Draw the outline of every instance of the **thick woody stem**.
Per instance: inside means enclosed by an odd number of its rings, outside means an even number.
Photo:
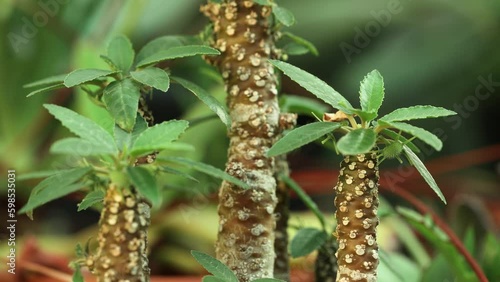
[[[377,281],[377,267],[379,262],[378,253],[378,247],[376,239],[376,228],[378,224],[377,210],[379,202],[378,197],[378,183],[379,177],[377,157],[375,151],[370,153],[353,156],[346,156],[342,162],[338,182],[335,188],[336,192],[335,204],[336,210],[337,228],[335,232],[339,246],[337,253],[338,267],[337,281],[341,282],[356,281],[362,281],[373,282]]]
[[[233,123],[228,133],[230,140],[226,172],[248,183],[251,188],[246,190],[224,181],[219,192],[219,231],[216,246],[216,257],[234,271],[240,281],[245,282],[260,278],[273,277],[275,256],[274,245],[275,218],[274,213],[277,201],[276,194],[276,182],[274,176],[274,160],[265,156],[266,151],[271,147],[279,131],[279,110],[277,100],[277,83],[273,67],[267,60],[272,57],[274,46],[271,32],[269,26],[270,8],[258,5],[252,1],[234,0],[225,0],[222,4],[210,3],[202,7],[202,11],[210,18],[214,25],[214,37],[213,46],[221,51],[222,55],[215,58],[212,62],[221,72],[229,95],[227,101]]]
[[[146,253],[147,243],[147,229],[149,225],[149,207],[146,203],[138,201],[135,195],[124,191],[119,191],[115,186],[111,185],[107,192],[104,201],[104,207],[101,213],[101,218],[99,222],[99,231],[97,239],[99,245],[97,253],[87,259],[87,265],[96,276],[98,282],[118,282],[122,281],[139,282],[144,282],[149,281],[149,271],[147,258],[142,255]]]
[[[150,206],[141,199],[134,190],[130,191],[122,189],[118,190],[115,186],[111,185],[104,200],[104,207],[101,213],[101,218],[99,224],[98,242],[99,244],[98,250],[96,255],[89,257],[87,264],[92,272],[96,275],[99,282],[128,281],[130,282],[149,281],[150,268],[148,264],[147,249],[148,245],[147,232],[150,222]],[[154,123],[154,119],[152,113],[148,108],[143,94],[140,99],[138,112],[151,127]],[[157,152],[138,158],[134,165],[138,165],[152,163],[156,158]]]

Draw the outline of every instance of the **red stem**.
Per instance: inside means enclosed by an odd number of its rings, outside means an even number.
[[[450,239],[451,242],[455,247],[463,256],[469,264],[481,282],[489,282],[486,276],[477,262],[468,251],[457,236],[449,226],[431,209],[424,203],[419,199],[412,194],[402,188],[398,186],[393,186],[394,189],[389,188],[382,186],[380,188],[391,192],[399,196],[404,199],[410,203],[418,210],[423,214],[430,214],[433,220],[438,227],[445,232]]]

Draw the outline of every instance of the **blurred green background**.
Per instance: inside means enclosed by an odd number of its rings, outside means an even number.
[[[424,157],[429,160],[461,153],[498,144],[500,140],[498,121],[500,117],[500,1],[390,0],[355,1],[341,0],[290,0],[278,2],[295,14],[298,23],[288,30],[313,42],[321,53],[319,57],[308,55],[290,58],[290,62],[320,77],[356,104],[360,79],[372,69],[377,68],[385,78],[386,100],[381,110],[383,115],[396,108],[418,104],[429,104],[455,110],[460,116],[418,123],[441,135],[445,145],[442,153],[430,152]],[[98,119],[100,112],[80,91],[61,90],[25,98],[29,91],[21,87],[26,83],[49,76],[68,72],[80,67],[99,67],[104,65],[97,55],[104,53],[108,41],[115,33],[130,36],[136,50],[157,36],[182,34],[197,35],[208,22],[198,11],[203,0],[130,0],[116,1],[80,0],[76,1],[50,0],[0,0],[0,167],[2,183],[5,183],[7,169],[16,169],[18,174],[57,167],[68,161],[49,154],[47,150],[53,141],[66,134],[41,106],[45,103],[56,103],[76,109],[88,116]],[[194,145],[198,151],[188,153],[192,156],[222,168],[225,161],[227,143],[224,126],[213,120],[193,127],[183,140]],[[186,118],[192,120],[209,115],[208,111],[186,92],[174,86],[166,93],[156,93],[151,106],[158,121],[174,118]],[[457,186],[459,190],[480,198],[499,199],[499,166],[498,159],[456,173],[466,177],[466,181]],[[175,62],[170,66],[173,73],[196,81],[223,101],[224,95],[220,80],[200,58]],[[318,168],[336,168],[339,158],[333,153],[313,144],[291,155],[292,170],[296,171]],[[61,215],[51,208],[35,217],[35,224],[29,223],[31,232],[66,234],[80,228],[71,215]],[[165,180],[167,202],[176,198],[184,183],[178,180]],[[283,92],[308,96],[305,91],[284,77]],[[23,202],[36,182],[18,183],[18,201]],[[484,228],[498,233],[497,217],[489,213],[490,221]],[[211,192],[217,190],[218,182],[209,179],[201,190]],[[214,238],[215,226],[208,226],[207,238]],[[88,220],[88,225],[96,220],[95,213]],[[211,244],[208,240],[203,248],[209,249]],[[329,202],[334,197],[326,190]],[[300,118],[302,124],[308,118]],[[75,206],[71,202],[66,208]]]

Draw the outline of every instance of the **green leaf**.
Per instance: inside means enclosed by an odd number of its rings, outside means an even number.
[[[412,135],[426,143],[438,151],[442,149],[442,142],[437,136],[430,132],[426,130],[406,123],[398,122],[388,122],[380,120],[379,119],[378,124],[383,126],[387,126],[398,129],[402,131]]]
[[[143,84],[157,89],[161,91],[165,92],[169,89],[170,83],[170,79],[167,73],[163,70],[159,68],[153,67],[148,67],[148,68],[137,70],[139,71],[134,71],[130,73],[133,79]]]
[[[415,153],[409,148],[405,145],[403,149],[410,163],[417,169],[424,179],[428,184],[445,204],[447,203],[445,198],[437,184],[432,176],[425,166]]]
[[[443,255],[446,259],[446,260],[452,268],[457,281],[478,281],[469,265],[462,255],[450,241],[449,237],[437,226],[435,224],[432,219],[429,219],[429,215],[424,216],[410,209],[400,207],[396,207],[398,213],[402,215],[407,222],[422,236],[431,243],[438,253]]]
[[[84,183],[75,183],[92,170],[90,167],[83,167],[60,171],[60,172],[49,177],[40,182],[32,191],[26,205],[19,210],[18,214],[22,214],[32,210],[46,203],[64,196],[76,191],[86,186]]]
[[[188,122],[183,120],[173,120],[158,124],[148,128],[141,133],[140,133],[132,146],[130,154],[133,156],[137,156],[157,150],[161,150],[166,149],[169,144],[176,139],[186,130],[188,126]]]
[[[133,49],[132,44],[128,38],[122,35],[121,35],[112,39],[109,44],[107,48],[107,56],[114,64],[116,66],[124,73],[128,72],[133,63],[135,54]]]
[[[304,47],[311,53],[316,56],[320,55],[316,47],[309,41],[301,37],[296,35],[289,32],[285,32],[284,31],[283,36],[289,37],[295,43]]]
[[[385,129],[380,132],[393,140],[399,140],[403,143],[407,145],[412,151],[416,153],[420,153],[420,149],[412,142],[403,136],[393,131],[388,129]]]
[[[190,45],[184,46],[173,47],[169,49],[160,51],[138,62],[137,66],[142,67],[148,65],[157,63],[161,61],[174,59],[192,56],[201,55],[219,55],[220,53],[219,51],[213,48],[207,46],[201,45]]]
[[[124,80],[111,82],[104,90],[103,101],[105,103],[106,107],[115,120],[116,124],[126,131],[131,132],[135,124],[140,95],[140,91],[136,84],[130,79],[122,79]]]
[[[213,276],[205,276],[202,278],[202,282],[227,282],[226,280]]]
[[[56,141],[51,147],[50,150],[52,153],[74,155],[83,157],[88,156],[109,155],[113,155],[117,153],[116,148],[106,147],[101,146],[101,144],[92,142],[86,139],[70,137]]]
[[[232,176],[221,170],[210,165],[179,157],[164,157],[159,159],[160,160],[181,165],[195,170],[220,179],[227,181],[236,185],[244,189],[249,189],[250,187],[248,184]]]
[[[294,42],[292,42],[287,44],[282,48],[282,49],[285,54],[292,55],[292,56],[303,55],[309,53],[309,49],[308,49],[304,46],[301,45]]]
[[[104,129],[88,118],[84,117],[69,109],[62,107],[56,105],[44,104],[44,107],[57,119],[67,128],[73,133],[82,138],[96,144],[100,144],[105,150],[117,152],[116,146],[112,136]]]
[[[58,173],[61,171],[59,170],[49,170],[47,171],[40,171],[28,173],[24,173],[18,176],[16,179],[20,181],[32,179],[43,178],[45,178]]]
[[[361,106],[362,110],[368,112],[376,114],[372,119],[376,117],[378,111],[382,104],[384,97],[384,84],[382,75],[376,70],[374,70],[367,74],[361,83],[360,88],[360,98]],[[368,122],[371,120],[366,120],[364,121]]]
[[[301,228],[297,233],[292,240],[290,246],[290,251],[293,258],[295,258],[307,255],[315,250],[319,248],[326,242],[328,235],[325,231],[312,228]]]
[[[51,92],[51,91],[63,88],[65,88],[64,84],[60,83],[62,84],[58,84],[49,86],[35,90],[30,92],[26,97],[30,97],[34,95],[42,93]]]
[[[327,112],[329,108],[315,99],[304,97],[292,95],[282,95],[279,100],[281,112],[284,112],[302,114],[306,115],[313,116],[313,114],[317,116],[322,116],[326,112]]]
[[[78,204],[78,212],[85,210],[94,205],[103,201],[105,195],[104,191],[100,190],[94,190],[86,195],[84,199]]]
[[[67,75],[68,74],[60,74],[62,75],[57,75],[49,77],[39,80],[26,84],[22,87],[27,88],[38,87],[45,86],[43,87],[50,86],[51,86],[55,84],[63,84],[64,80]]]
[[[446,109],[441,107],[427,106],[423,106],[419,105],[405,108],[401,108],[394,111],[384,116],[378,120],[388,122],[401,121],[405,121],[419,119],[435,118],[453,115],[455,115],[458,113]]]
[[[316,122],[300,127],[296,128],[292,130],[285,135],[272,146],[266,154],[268,157],[272,157],[286,153],[312,142],[324,135],[332,132],[340,127],[342,123],[328,122]]]
[[[270,60],[271,63],[294,81],[320,99],[337,109],[341,110],[347,114],[352,114],[353,107],[344,97],[323,81],[313,75],[298,68],[290,64],[283,62],[275,60]]]
[[[359,116],[363,121],[367,121],[368,122],[372,120],[377,117],[377,113],[373,112],[369,112],[358,109],[354,109],[353,112],[354,114]]]
[[[115,71],[111,71],[98,69],[77,69],[66,76],[64,80],[64,85],[69,88],[72,87],[86,83],[102,77],[108,76],[116,73]]]
[[[184,45],[185,38],[181,36],[174,36],[168,35],[170,36],[163,36],[155,39],[147,43],[139,52],[136,57],[135,62],[139,62],[159,52],[160,51],[169,49],[173,47],[178,47]]]
[[[323,228],[326,228],[326,221],[323,214],[320,210],[317,205],[310,197],[300,186],[300,185],[293,180],[293,179],[288,176],[284,174],[280,174],[279,176],[280,180],[281,180],[286,183],[286,185],[296,193],[298,197],[306,206],[310,211],[314,213],[320,222]]]
[[[136,122],[134,128],[131,133],[123,130],[119,126],[115,125],[114,131],[114,135],[117,147],[121,150],[130,149],[132,145],[140,134],[148,128],[148,125],[144,119],[137,113]]]
[[[222,279],[227,282],[238,282],[238,279],[234,273],[225,265],[221,262],[214,258],[204,253],[192,250],[191,253],[194,258],[210,273],[216,277]]]
[[[210,108],[221,120],[228,128],[231,126],[231,119],[229,114],[223,104],[218,101],[205,90],[197,85],[191,82],[178,77],[172,77],[175,81],[191,92]]]
[[[113,70],[120,71],[120,68],[108,57],[104,55],[100,55],[100,58],[112,68]]]
[[[292,12],[285,8],[275,5],[272,9],[274,15],[277,20],[284,25],[288,27],[292,26],[295,22],[295,18]]]
[[[186,173],[175,169],[167,166],[162,166],[161,168],[160,166],[160,171],[163,172],[171,174],[176,175],[192,180],[196,182],[200,182],[197,179]]]
[[[370,151],[374,148],[376,140],[376,133],[371,129],[360,128],[352,131],[340,138],[337,144],[337,148],[342,155],[354,155],[366,153]]]
[[[254,2],[260,5],[265,6],[270,6],[272,3],[268,0],[254,0]]]
[[[133,185],[141,195],[142,195],[147,199],[151,201],[154,207],[159,207],[161,203],[161,197],[156,181],[155,177],[152,175],[150,171],[143,167],[138,166],[136,167],[127,167],[127,173]]]
[[[72,282],[85,282],[84,278],[81,272],[80,265],[76,264],[75,263],[75,267],[74,272],[72,278]]]

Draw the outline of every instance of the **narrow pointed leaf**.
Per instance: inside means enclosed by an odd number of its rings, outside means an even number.
[[[167,73],[163,70],[159,68],[153,67],[150,67],[136,71],[130,73],[133,79],[143,84],[157,89],[161,91],[165,92],[169,89],[170,83],[170,79]]]
[[[228,128],[231,126],[231,119],[229,114],[223,104],[218,101],[205,90],[197,85],[191,82],[175,76],[174,80],[185,88],[191,92],[210,108],[221,120]]]
[[[88,156],[109,155],[113,155],[117,152],[115,147],[105,147],[98,143],[95,143],[86,139],[70,137],[56,141],[51,147],[50,150],[53,153],[74,155],[83,157]]]
[[[77,69],[66,76],[64,80],[64,85],[69,88],[72,87],[86,83],[102,77],[108,76],[117,72],[113,71],[96,69]]]
[[[281,112],[285,112],[301,114],[312,116],[312,112],[317,116],[321,116],[328,111],[329,107],[315,99],[304,97],[292,95],[282,95],[280,98],[280,108]]]
[[[426,143],[438,151],[442,149],[442,142],[437,136],[430,132],[426,130],[406,123],[398,122],[388,122],[380,120],[379,119],[378,124],[383,126],[387,126],[398,129],[402,131],[412,135]]]
[[[376,118],[378,111],[382,104],[384,97],[384,85],[383,78],[377,70],[373,70],[373,71],[367,74],[361,83],[360,88],[360,99],[362,110],[367,112],[374,113]],[[369,121],[368,119],[364,121]]]
[[[284,32],[283,35],[288,37],[295,43],[305,47],[305,48],[309,50],[309,52],[316,56],[320,55],[317,49],[314,45],[314,44],[307,40],[301,37],[296,35],[289,32]]]
[[[89,141],[93,143],[100,144],[104,148],[109,151],[116,151],[117,150],[112,136],[104,129],[88,118],[84,117],[69,109],[55,105],[45,104],[44,107],[57,119],[67,128],[73,133],[84,139]]]
[[[134,52],[131,41],[126,37],[121,35],[116,37],[112,39],[107,48],[107,56],[121,71],[125,73],[129,70],[133,63],[134,59]]]
[[[137,156],[157,150],[161,150],[166,149],[171,142],[175,140],[186,130],[188,126],[188,122],[183,120],[173,120],[158,124],[148,128],[139,134],[132,147],[130,152],[132,156]]]
[[[456,112],[448,110],[444,108],[440,107],[428,106],[423,106],[419,105],[405,108],[401,108],[394,111],[380,118],[380,121],[390,122],[399,121],[405,121],[419,119],[435,118],[453,115],[456,115]]]
[[[356,129],[341,137],[337,144],[337,148],[342,155],[354,155],[366,153],[370,151],[374,148],[376,139],[376,133],[372,129],[368,129],[360,128],[361,129]]]
[[[75,183],[92,170],[90,167],[84,167],[82,168],[76,168],[62,171],[47,178],[40,182],[32,191],[27,204],[19,210],[18,214],[22,214],[31,211],[36,208],[51,201],[62,197],[78,190],[86,186],[84,183]]]
[[[120,81],[114,81],[105,88],[103,98],[102,98],[108,110],[115,120],[116,124],[126,131],[131,132],[135,124],[140,95],[140,91],[136,84],[130,79],[124,79]]]
[[[201,45],[190,45],[184,46],[173,47],[169,49],[160,51],[144,59],[137,64],[138,67],[142,67],[148,65],[157,63],[161,61],[193,56],[200,55],[219,55],[220,53],[219,51],[213,48],[207,46]]]
[[[180,157],[164,157],[159,159],[160,160],[181,165],[220,179],[227,181],[236,185],[244,189],[251,188],[248,184],[236,178],[217,168],[210,165]]]
[[[295,18],[292,12],[285,8],[275,5],[272,9],[272,11],[277,20],[284,25],[288,27],[292,26],[295,22]]]
[[[139,166],[135,167],[127,167],[127,174],[131,182],[138,192],[147,199],[151,201],[154,207],[159,207],[161,203],[161,197],[156,181],[155,177],[145,168]]]
[[[289,188],[295,192],[300,200],[305,204],[308,209],[314,213],[320,222],[324,229],[325,227],[326,229],[326,221],[323,214],[317,205],[305,191],[301,188],[299,184],[294,181],[293,179],[288,176],[284,174],[280,174],[279,177],[282,181],[284,181]]]
[[[192,256],[210,273],[216,277],[222,279],[227,282],[238,282],[238,279],[232,271],[225,265],[221,262],[214,258],[204,253],[196,251],[191,251]]]
[[[315,122],[295,129],[289,132],[285,135],[272,146],[269,150],[266,155],[269,157],[280,155],[291,151],[296,149],[302,146],[312,142],[326,134],[330,133],[337,129],[341,126],[341,123],[327,122]]]
[[[421,152],[419,148],[412,142],[403,136],[393,131],[388,129],[385,129],[380,132],[393,140],[399,140],[403,143],[407,145],[412,151],[416,153],[420,153]]]
[[[96,190],[87,194],[83,200],[78,204],[78,212],[84,210],[88,209],[94,205],[103,201],[105,195],[104,191],[100,190]]]
[[[295,56],[300,55],[304,55],[310,52],[310,50],[304,46],[296,43],[294,42],[290,42],[281,48],[285,54]]]
[[[60,172],[60,170],[49,170],[45,171],[39,171],[28,173],[24,173],[18,176],[17,179],[17,180],[21,181],[25,180],[41,178],[45,178],[51,176]]]
[[[167,166],[162,166],[161,168],[160,166],[160,171],[163,172],[171,174],[176,175],[192,180],[196,182],[200,182],[197,179],[186,173],[175,169]]]
[[[351,114],[353,109],[352,105],[340,94],[331,87],[326,83],[315,76],[292,65],[287,63],[275,60],[270,60],[271,63],[294,81],[320,99],[337,109],[341,110],[347,114]]]
[[[64,84],[60,83],[62,84],[57,84],[49,86],[35,90],[30,92],[26,97],[30,97],[34,95],[42,93],[51,92],[51,91],[63,88],[65,88]]]
[[[405,145],[403,149],[410,163],[417,169],[424,179],[432,189],[445,204],[447,203],[445,198],[437,184],[432,176],[425,166],[415,153],[407,146]]]
[[[60,74],[62,75],[57,75],[49,77],[39,80],[26,84],[23,87],[25,88],[40,87],[44,86],[42,87],[50,86],[56,84],[63,84],[64,80],[67,75],[68,74]]]
[[[328,236],[325,231],[313,228],[301,228],[297,233],[292,240],[290,246],[290,251],[293,258],[295,258],[307,255],[317,249],[321,247],[326,241]]]
[[[139,62],[157,53],[162,50],[166,50],[174,47],[178,47],[184,45],[185,38],[182,36],[175,36],[169,35],[167,36],[163,36],[155,39],[149,42],[140,50],[135,59],[136,62]]]

